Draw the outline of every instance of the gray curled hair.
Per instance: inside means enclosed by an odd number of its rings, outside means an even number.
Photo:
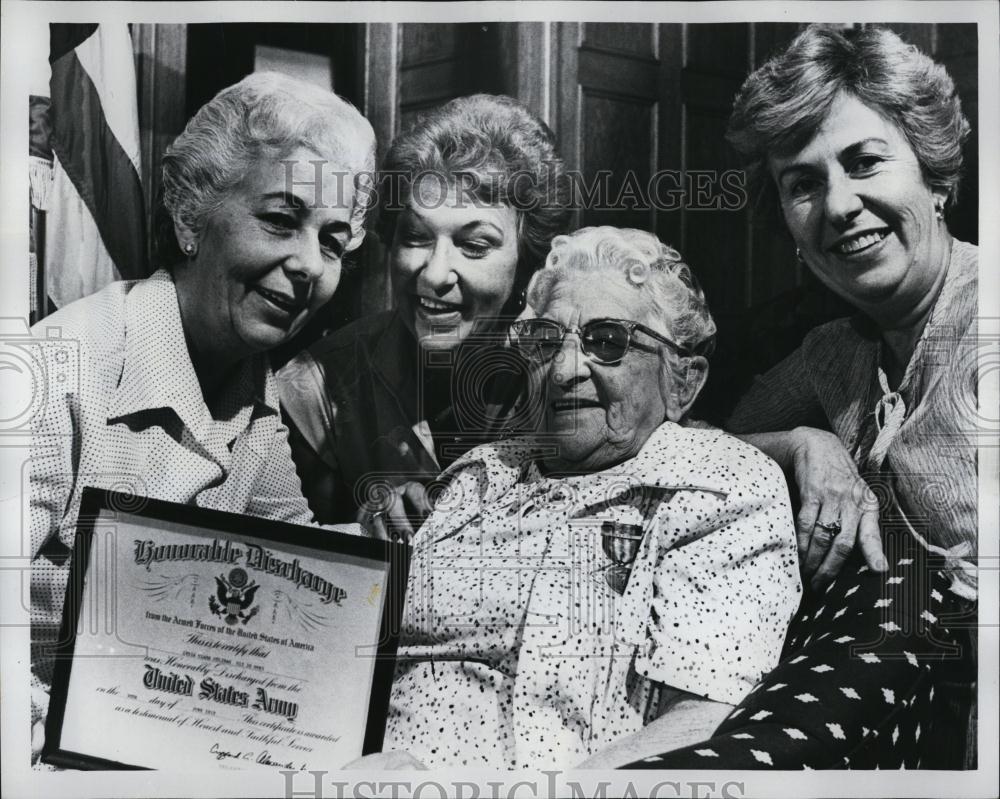
[[[299,147],[308,148],[337,167],[350,170],[356,189],[351,218],[352,235],[346,251],[354,250],[363,242],[368,216],[374,200],[375,138],[371,125],[352,105],[334,93],[313,84],[277,72],[256,72],[219,92],[195,114],[175,141],[168,147],[162,161],[162,203],[156,226],[157,256],[166,264],[183,257],[176,243],[172,224],[180,223],[199,233],[207,220],[245,176],[251,165],[263,158],[284,158]]]
[[[545,306],[554,285],[563,280],[603,280],[614,274],[635,288],[638,297],[643,299],[651,326],[669,332],[675,342],[695,354],[709,356],[714,351],[716,328],[703,292],[690,268],[675,249],[662,243],[655,235],[638,229],[604,226],[585,228],[554,238],[544,268],[536,274],[528,290],[528,304],[536,310]]]

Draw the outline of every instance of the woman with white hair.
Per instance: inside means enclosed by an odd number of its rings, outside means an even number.
[[[409,588],[385,739],[386,752],[373,756],[379,765],[477,766],[504,768],[610,767],[706,737],[776,661],[800,592],[793,523],[785,482],[776,464],[757,450],[716,429],[688,425],[688,413],[705,381],[715,326],[692,272],[675,251],[643,231],[599,227],[555,238],[545,265],[527,288],[528,311],[512,326],[512,342],[535,364],[532,399],[544,408],[543,432],[476,447],[444,471],[445,491],[415,536]]]
[[[343,256],[363,241],[368,184],[374,165],[374,136],[370,125],[353,107],[329,91],[276,73],[256,73],[219,93],[194,116],[163,158],[163,200],[170,223],[161,233],[160,250],[170,265],[145,280],[115,283],[58,311],[35,327],[37,357],[51,374],[70,377],[65,382],[49,381],[47,402],[34,420],[30,481],[32,568],[32,690],[33,752],[38,753],[82,489],[88,485],[183,503],[299,523],[313,520],[295,472],[266,351],[288,341],[333,294],[339,282]],[[59,338],[46,337],[48,330],[59,328]]]

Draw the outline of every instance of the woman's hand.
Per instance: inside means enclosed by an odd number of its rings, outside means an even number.
[[[424,485],[415,481],[409,481],[393,488],[393,496],[387,509],[382,502],[380,510],[374,510],[370,507],[364,507],[358,512],[357,520],[365,529],[370,536],[379,540],[396,540],[409,541],[422,524],[433,508]]]
[[[45,726],[44,719],[39,719],[32,724],[31,737],[31,763],[34,764],[38,762],[40,755],[45,743]]]
[[[374,771],[397,770],[428,770],[426,766],[406,750],[391,750],[363,756],[345,765],[343,770],[367,770]]]
[[[837,436],[826,431],[800,426],[789,432],[786,468],[793,472],[802,505],[796,518],[797,537],[801,568],[807,578],[811,577],[814,589],[831,582],[837,575],[856,544],[860,546],[868,566],[876,571],[885,571],[888,567],[882,548],[878,520],[878,502],[859,474],[852,459]]]

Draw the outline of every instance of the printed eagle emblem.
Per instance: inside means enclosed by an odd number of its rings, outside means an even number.
[[[256,592],[260,586],[255,583],[248,584],[248,575],[242,568],[235,568],[230,572],[227,580],[225,575],[216,576],[217,594],[209,597],[209,608],[216,616],[224,616],[227,625],[234,625],[240,620],[245,626],[259,611],[259,606],[250,607],[253,603]]]

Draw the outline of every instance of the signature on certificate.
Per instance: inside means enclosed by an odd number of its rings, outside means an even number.
[[[221,748],[217,742],[212,744],[209,752],[214,755],[217,761],[229,759],[252,761],[254,758],[254,753],[249,751],[232,752]]]
[[[224,749],[216,742],[210,748],[210,752],[217,761],[232,760],[247,762],[255,762],[261,765],[275,767],[286,770],[294,770],[303,771],[307,768],[305,762],[297,765],[290,761],[284,763],[273,760],[269,752],[265,750],[258,755],[251,751],[231,751]]]

